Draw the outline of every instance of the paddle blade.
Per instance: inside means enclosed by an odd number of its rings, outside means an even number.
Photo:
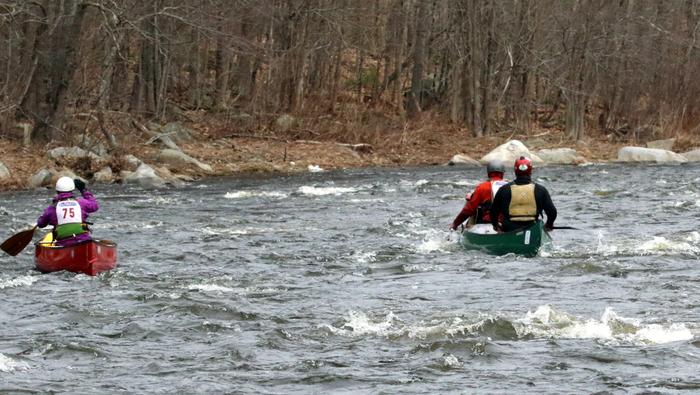
[[[32,240],[36,227],[20,232],[12,236],[2,243],[0,247],[3,251],[12,256],[15,256],[21,252]]]

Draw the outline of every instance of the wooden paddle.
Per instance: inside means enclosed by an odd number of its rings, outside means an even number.
[[[0,247],[3,251],[12,256],[16,256],[18,254],[31,242],[37,228],[36,224],[33,228],[18,233],[12,236],[3,242]]]

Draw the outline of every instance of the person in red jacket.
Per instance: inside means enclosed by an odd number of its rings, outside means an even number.
[[[508,183],[504,180],[505,166],[500,160],[492,160],[486,165],[487,170],[488,180],[478,185],[472,194],[466,196],[467,201],[461,211],[454,220],[451,226],[451,230],[455,230],[465,221],[474,215],[476,224],[491,224],[490,209],[491,203],[499,188]]]

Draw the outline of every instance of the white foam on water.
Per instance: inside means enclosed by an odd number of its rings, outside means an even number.
[[[697,231],[693,231],[687,236],[685,240],[693,244],[700,244],[700,232]]]
[[[0,279],[0,289],[27,286],[29,286],[38,281],[38,276],[23,276],[17,278],[5,280],[6,279]]]
[[[637,344],[661,344],[679,341],[686,341],[693,338],[692,331],[683,323],[673,323],[668,325],[652,324],[643,324],[638,320],[622,317],[616,314],[612,308],[607,306],[600,319],[583,319],[564,312],[557,311],[548,305],[539,306],[533,313],[528,311],[524,318],[514,321],[514,325],[520,337],[530,335],[540,338],[579,339],[597,339],[616,342],[623,342]]]
[[[437,320],[433,320],[427,323],[423,322],[416,325],[406,325],[391,311],[383,317],[372,319],[362,312],[350,311],[345,318],[346,322],[340,327],[329,325],[321,325],[336,335],[349,337],[370,336],[393,337],[404,336],[410,338],[425,339],[431,336],[451,336],[473,331],[481,323],[473,324],[467,324],[457,317],[448,322]]]
[[[354,337],[369,335],[387,336],[392,333],[391,328],[397,318],[391,311],[383,319],[376,321],[374,321],[368,317],[365,313],[361,312],[349,311],[347,315],[346,321],[340,328],[330,325],[322,325],[334,334],[343,336]]]
[[[419,187],[425,185],[429,183],[429,181],[425,179],[421,179],[421,180],[416,181],[414,185],[417,187]]]
[[[457,368],[462,366],[462,364],[457,357],[452,354],[447,354],[443,356],[442,361],[442,365],[447,368]]]
[[[218,229],[209,227],[201,228],[201,232],[207,235],[227,235],[235,237],[237,236],[253,234],[259,233],[258,229],[251,228],[237,229],[228,229],[230,228]]]
[[[127,222],[127,226],[136,228],[141,229],[151,229],[161,227],[165,224],[161,221],[147,221],[149,222],[128,223]],[[113,226],[113,228],[117,228],[119,224],[114,224],[117,225],[117,226]]]
[[[681,253],[691,253],[696,254],[700,253],[700,248],[692,245],[684,241],[674,241],[658,236],[654,236],[652,240],[649,240],[636,247],[635,251],[651,255],[661,255]]]
[[[224,198],[229,199],[241,199],[257,197],[283,198],[285,198],[288,196],[286,193],[275,191],[270,192],[264,191],[247,191],[245,190],[243,191],[227,192],[224,196]]]
[[[302,186],[298,188],[298,192],[307,195],[315,196],[334,195],[340,195],[348,193],[353,193],[357,191],[357,188],[347,187],[324,187],[306,186]]]
[[[174,198],[158,196],[148,198],[144,199],[139,199],[135,202],[142,203],[148,203],[154,205],[167,205],[174,204],[179,202],[178,199]]]
[[[380,199],[376,198],[378,199],[349,199],[348,202],[353,203],[360,203],[364,204],[369,203],[383,203],[385,202],[384,199]]]
[[[413,264],[411,265],[403,265],[402,270],[406,273],[422,272],[443,271],[442,267],[438,265],[428,264]]]
[[[282,286],[276,287],[258,287],[254,286],[250,287],[246,287],[226,286],[214,283],[200,283],[198,284],[191,284],[182,287],[183,289],[213,293],[233,293],[239,295],[249,295],[253,294],[258,295],[277,295],[286,292],[288,289]],[[175,300],[183,295],[172,294],[170,295],[159,295],[163,297],[173,297]],[[228,276],[217,277],[217,280],[222,281],[231,280]]]
[[[416,248],[417,252],[424,253],[428,253],[436,251],[446,251],[446,246],[453,244],[444,239],[430,238],[422,241]]]
[[[371,263],[376,261],[377,252],[375,251],[367,251],[365,252],[357,252],[353,254],[353,256],[354,260],[358,263],[363,264]]]
[[[191,290],[195,290],[205,292],[228,293],[236,292],[233,288],[223,286],[215,284],[190,284],[185,288]]]
[[[636,337],[638,340],[654,344],[661,344],[679,341],[690,340],[694,338],[692,331],[683,324],[672,324],[666,327],[656,324],[651,324],[643,327],[636,333]]]
[[[4,355],[4,354],[0,353],[0,372],[5,372],[7,373],[15,371],[22,371],[29,370],[29,366],[27,363],[16,361],[11,358]]]
[[[606,256],[621,254],[644,255],[656,255],[660,256],[665,255],[688,254],[692,254],[696,255],[700,254],[700,235],[694,232],[682,239],[672,240],[662,236],[652,236],[651,239],[644,241],[638,239],[630,240],[613,240],[609,238],[600,230],[597,235],[598,243],[597,241],[596,253]]]
[[[528,311],[524,317],[512,319],[502,318],[511,322],[519,338],[529,337],[551,339],[587,339],[600,340],[613,344],[629,343],[642,346],[692,340],[695,336],[685,323],[653,324],[645,324],[639,320],[621,317],[610,307],[606,308],[600,319],[578,317],[555,309],[548,305],[539,306],[534,312]],[[468,322],[459,317],[443,319],[434,319],[427,322],[422,321],[416,324],[405,324],[392,311],[382,317],[372,318],[363,312],[349,311],[346,316],[344,323],[339,327],[332,325],[320,325],[335,335],[350,337],[370,336],[391,337],[407,337],[413,339],[424,339],[432,337],[479,336],[484,326],[492,323],[498,316],[481,314],[477,322]]]
[[[454,250],[457,244],[452,238],[460,236],[456,235],[452,235],[449,231],[445,231],[434,229],[426,229],[424,230],[417,230],[416,233],[423,236],[423,240],[418,243],[415,247],[416,252],[421,253],[429,253],[437,251],[445,252],[449,252]]]

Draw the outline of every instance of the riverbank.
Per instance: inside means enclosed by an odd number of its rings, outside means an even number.
[[[245,127],[223,119],[194,113],[187,116],[186,121],[176,123],[188,137],[175,140],[172,133],[159,133],[158,127],[118,128],[119,133],[115,133],[118,145],[112,152],[90,158],[57,158],[49,153],[51,149],[61,146],[70,148],[71,144],[31,145],[25,148],[17,138],[0,138],[0,161],[9,169],[10,177],[0,178],[0,190],[25,189],[49,184],[48,178],[65,173],[82,177],[91,182],[122,183],[128,180],[142,163],[167,182],[171,180],[188,181],[203,177],[255,173],[288,173],[348,168],[429,165],[445,165],[455,155],[461,153],[477,160],[504,142],[514,139],[520,140],[531,150],[561,148],[572,148],[588,162],[602,162],[614,160],[620,147],[627,145],[610,137],[597,135],[580,142],[572,141],[559,129],[537,130],[527,134],[503,132],[483,137],[472,137],[467,129],[441,122],[427,114],[418,121],[404,122],[374,113],[375,119],[347,122],[326,118],[300,120],[286,115],[286,126],[277,118],[273,121],[250,123]],[[185,154],[186,161],[173,161],[163,157],[163,149],[175,148]],[[32,183],[27,181],[44,169],[49,171],[44,180]],[[99,171],[109,169],[109,177],[95,176]],[[103,143],[97,143],[103,151]]]

